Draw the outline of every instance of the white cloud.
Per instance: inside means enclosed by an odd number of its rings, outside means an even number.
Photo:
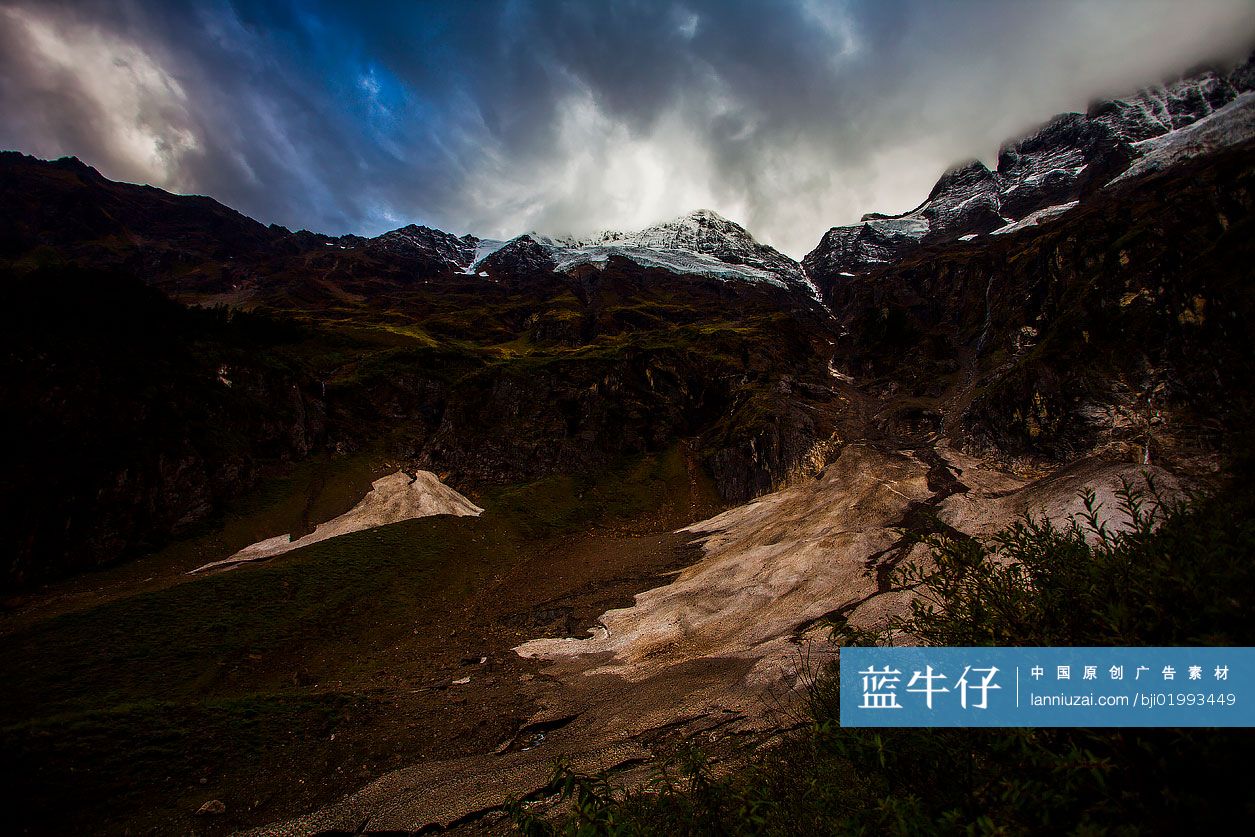
[[[188,97],[180,83],[168,73],[154,57],[138,45],[94,27],[42,17],[22,8],[0,8],[5,25],[13,27],[26,49],[27,83],[37,90],[53,91],[74,98],[90,111],[91,127],[110,159],[103,162],[120,177],[177,189],[185,186],[180,175],[183,156],[200,148]],[[83,152],[67,144],[54,125],[45,125],[41,135],[34,138],[35,152],[50,156]]]

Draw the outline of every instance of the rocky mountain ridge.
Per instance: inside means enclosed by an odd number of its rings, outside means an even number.
[[[818,298],[818,293],[797,262],[769,246],[759,243],[744,227],[708,209],[700,209],[674,219],[655,224],[635,232],[606,230],[590,237],[554,236],[532,231],[508,240],[481,239],[471,235],[458,238],[438,230],[410,225],[369,240],[368,245],[402,257],[416,253],[442,260],[451,270],[491,278],[493,265],[517,275],[520,265],[506,267],[503,262],[523,258],[522,268],[535,268],[543,263],[550,270],[566,273],[584,265],[602,268],[613,257],[623,258],[644,268],[656,268],[680,275],[694,275],[721,280],[765,283]]]
[[[354,235],[330,236],[260,224],[206,197],[177,197],[149,187],[112,183],[78,160],[69,157],[39,168],[32,159],[11,151],[0,155],[1,254],[28,252],[35,247],[76,247],[96,267],[113,267],[126,252],[126,268],[164,278],[178,264],[181,281],[197,285],[195,290],[246,290],[255,283],[257,265],[240,270],[234,260],[288,260],[314,251],[349,252],[389,263],[385,270],[372,266],[372,275],[390,271],[399,277],[454,273],[492,279],[491,265],[512,275],[539,267],[565,274],[584,266],[602,267],[612,258],[623,258],[641,267],[717,280],[765,283],[817,300],[822,286],[890,264],[920,247],[1020,229],[1063,214],[1091,190],[1174,159],[1233,144],[1255,134],[1255,64],[1250,60],[1225,74],[1210,70],[1127,97],[1094,103],[1086,113],[1060,114],[1031,135],[1003,145],[995,169],[973,160],[944,173],[921,206],[900,215],[866,214],[858,224],[831,228],[801,264],[758,241],[742,226],[704,209],[633,232],[606,231],[583,239],[530,232],[507,241],[461,236],[413,224],[369,238]],[[218,263],[207,287],[186,267],[207,259]],[[511,267],[503,264],[517,255],[524,261]]]
[[[700,209],[674,219],[649,226],[637,232],[606,231],[586,239],[554,238],[529,234],[549,250],[560,270],[568,270],[580,264],[603,264],[611,255],[623,256],[644,266],[659,267],[679,273],[692,273],[730,279],[765,282],[788,288],[815,292],[797,262],[768,246],[760,243],[742,226],[709,209]]]
[[[942,175],[923,204],[900,215],[866,214],[858,224],[832,227],[802,263],[809,276],[821,286],[873,271],[921,247],[1023,228],[1066,212],[1087,193],[1115,179],[1141,159],[1155,157],[1160,149],[1171,147],[1183,151],[1194,126],[1209,122],[1214,147],[1239,143],[1255,135],[1250,114],[1255,105],[1255,58],[1224,74],[1210,69],[1166,85],[1147,88],[1130,97],[1097,102],[1084,113],[1062,113],[1028,136],[1003,145],[994,170],[975,160],[956,166]]]

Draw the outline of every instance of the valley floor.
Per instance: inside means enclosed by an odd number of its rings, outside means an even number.
[[[14,603],[0,619],[0,660],[11,676],[0,711],[8,788],[22,803],[14,813],[19,828],[35,833],[189,831],[229,833],[317,810],[390,770],[408,765],[488,754],[516,738],[537,711],[548,679],[510,648],[533,637],[571,635],[697,557],[675,529],[718,510],[713,488],[691,466],[687,449],[678,448],[624,465],[596,484],[558,478],[477,495],[483,516],[417,519],[341,537],[232,571],[187,577],[187,571],[259,539],[341,515],[389,465],[364,459],[300,466],[240,503],[227,518],[149,558],[52,587]],[[200,805],[216,798],[227,806],[221,817],[196,817]]]
[[[14,607],[0,624],[0,664],[17,673],[3,704],[3,744],[22,767],[5,781],[19,796],[18,822],[33,833],[71,830],[302,833],[324,830],[415,830],[430,825],[491,828],[506,798],[527,796],[544,785],[559,755],[581,771],[639,768],[693,739],[715,753],[740,741],[765,742],[796,721],[794,696],[831,651],[823,619],[843,615],[857,627],[877,627],[911,595],[888,584],[892,567],[928,555],[912,536],[952,527],[976,535],[999,529],[1027,510],[1060,519],[1081,510],[1079,491],[1094,487],[1110,509],[1121,478],[1142,479],[1146,471],[1133,463],[1089,459],[1036,480],[1020,479],[943,447],[896,451],[849,443],[817,476],[723,513],[687,446],[625,464],[595,483],[556,478],[472,497],[484,515],[410,520],[322,541],[252,566],[188,577],[187,570],[280,531],[300,532],[344,512],[387,464],[369,458],[300,466],[215,525],[149,559],[45,591]],[[198,818],[196,811],[209,800],[222,800],[226,814]],[[1158,471],[1159,486],[1174,489],[1171,475]]]

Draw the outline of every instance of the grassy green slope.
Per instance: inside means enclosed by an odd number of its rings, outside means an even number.
[[[79,828],[191,827],[193,811],[211,795],[232,800],[232,816],[214,825],[223,828],[260,824],[328,801],[401,759],[492,743],[526,715],[514,686],[504,682],[500,704],[486,716],[449,717],[444,692],[430,687],[456,669],[459,653],[497,653],[534,627],[508,618],[552,594],[519,587],[480,601],[500,576],[531,560],[558,576],[573,572],[564,562],[589,529],[662,532],[687,519],[694,496],[685,456],[675,447],[657,455],[623,461],[596,480],[563,476],[492,490],[478,500],[487,509],[481,518],[422,518],[323,542],[257,566],[191,580],[45,619],[0,638],[0,667],[7,675],[0,706],[0,746],[6,754],[3,783],[22,803],[14,812],[18,824],[42,832]],[[268,516],[272,526],[292,520],[294,502],[279,483],[238,506],[247,527]],[[620,557],[606,550],[605,565]]]

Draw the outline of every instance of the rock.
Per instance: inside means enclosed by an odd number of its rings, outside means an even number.
[[[459,271],[468,266],[473,258],[478,240],[468,236],[460,238],[442,231],[412,224],[383,234],[368,241],[367,247],[380,252],[389,257],[405,260],[416,276],[447,271]]]
[[[226,805],[220,800],[214,799],[203,804],[195,813],[199,816],[218,816],[226,813]]]
[[[556,264],[548,251],[529,234],[514,239],[504,246],[481,261],[477,267],[482,271],[487,272],[492,279],[514,282],[520,282],[538,274],[547,274],[556,269]]]
[[[1253,209],[1249,152],[1234,150],[1181,161],[1155,176],[1089,194],[1076,208],[1014,233],[984,237],[979,247],[934,248],[880,267],[875,274],[835,278],[826,288],[831,309],[845,332],[834,354],[833,366],[879,387],[875,434],[902,446],[908,438],[921,445],[940,433],[964,450],[1029,461],[1063,463],[1115,442],[1144,443],[1147,396],[1164,380],[1168,391],[1153,403],[1175,429],[1194,426],[1202,404],[1213,415],[1241,415],[1237,394],[1249,388],[1249,356],[1233,323],[1250,321],[1251,296],[1237,291],[1226,292],[1227,320],[1214,316],[1214,299],[1191,276],[1239,277],[1250,258],[1248,241],[1223,236],[1203,252],[1180,243],[1220,235],[1219,218],[1248,218]]]

